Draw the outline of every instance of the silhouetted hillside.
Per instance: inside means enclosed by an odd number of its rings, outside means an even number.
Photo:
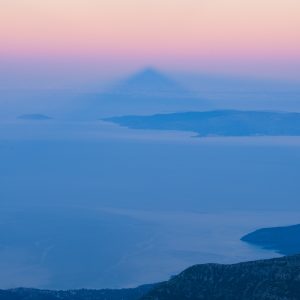
[[[300,255],[295,255],[281,258],[248,262],[229,265],[211,264],[196,265],[189,268],[177,276],[172,277],[169,281],[153,285],[146,285],[133,289],[111,290],[85,290],[63,291],[53,291],[30,289],[22,289],[0,290],[0,300],[112,300],[222,300],[300,300]]]
[[[300,255],[287,257],[269,260],[265,260],[228,265],[211,264],[197,265],[190,268],[170,280],[159,285],[142,298],[142,300],[241,300],[300,300]]]

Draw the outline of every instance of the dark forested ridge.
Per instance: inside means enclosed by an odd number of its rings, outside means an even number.
[[[142,286],[134,289],[110,290],[85,290],[63,291],[52,291],[29,289],[22,289],[4,290],[0,291],[0,299],[5,300],[103,300],[201,300],[300,300],[300,255],[294,255],[280,258],[241,263],[229,265],[213,264],[205,264],[192,266],[177,276],[172,277],[170,280],[159,284]]]
[[[261,247],[265,249],[271,249],[276,251],[282,254],[289,255],[300,253],[300,225],[294,225],[292,226],[280,227],[266,228],[260,229],[248,234],[241,238],[241,240]]]
[[[213,111],[191,112],[150,115],[152,116],[126,116],[106,118],[104,120],[116,123],[120,125],[134,129],[144,129],[167,130],[187,131],[194,132],[201,136],[300,136],[300,113],[277,112],[259,111],[220,110]]]
[[[186,270],[177,276],[166,282],[160,284],[141,299],[144,300],[227,300],[300,300],[300,255],[295,256],[285,257],[275,259],[250,262],[228,265],[210,264],[196,265]]]

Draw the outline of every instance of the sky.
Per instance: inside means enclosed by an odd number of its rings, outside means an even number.
[[[0,54],[1,72],[0,77],[2,86],[21,83],[29,85],[35,81],[36,86],[57,81],[64,81],[75,84],[79,80],[91,80],[96,77],[102,80],[129,72],[149,65],[168,70],[182,70],[196,72],[225,73],[244,74],[259,77],[273,77],[298,81],[300,73],[300,0],[142,0],[0,0]]]

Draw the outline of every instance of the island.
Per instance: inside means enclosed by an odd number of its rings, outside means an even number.
[[[212,111],[190,112],[184,112],[165,114],[159,114],[143,116],[132,115],[126,116],[110,117],[102,120],[115,123],[132,129],[169,130],[193,132],[200,136],[206,137],[211,136],[300,136],[300,113],[292,112],[249,111],[231,110],[216,110]]]

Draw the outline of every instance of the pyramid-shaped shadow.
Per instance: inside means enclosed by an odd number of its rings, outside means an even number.
[[[191,93],[170,77],[158,71],[153,68],[147,68],[116,84],[109,92],[119,94],[137,96],[152,97],[182,97],[191,96]]]

